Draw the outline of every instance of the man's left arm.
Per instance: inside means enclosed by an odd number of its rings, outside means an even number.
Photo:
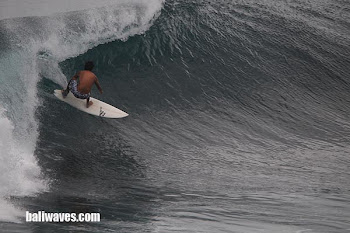
[[[96,76],[95,79],[95,85],[96,85],[98,89],[101,94],[103,93],[103,91],[97,78]]]

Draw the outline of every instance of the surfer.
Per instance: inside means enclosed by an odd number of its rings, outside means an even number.
[[[103,93],[102,89],[96,76],[92,71],[94,67],[93,61],[89,61],[85,63],[85,65],[84,70],[80,71],[74,75],[72,79],[69,82],[66,89],[61,91],[64,98],[68,95],[69,91],[71,91],[76,98],[83,99],[87,99],[86,106],[87,108],[93,104],[93,102],[89,100],[90,98],[90,94],[93,84],[95,84],[101,94]],[[79,83],[78,83],[77,79],[79,79]]]

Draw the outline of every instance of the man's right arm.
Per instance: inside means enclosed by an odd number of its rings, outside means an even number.
[[[98,89],[101,94],[103,93],[103,91],[97,78],[96,76],[95,79],[95,85],[96,85]]]
[[[72,78],[73,79],[75,79],[75,81],[78,77],[79,79],[80,72],[80,71],[76,73]]]

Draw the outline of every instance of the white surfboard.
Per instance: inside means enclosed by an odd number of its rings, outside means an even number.
[[[72,106],[84,112],[97,116],[108,118],[122,118],[127,116],[129,115],[125,112],[113,106],[99,100],[92,97],[90,97],[90,101],[94,102],[93,103],[92,105],[87,108],[86,105],[86,100],[77,98],[70,92],[64,99],[61,90],[57,90],[53,91],[55,96],[62,101],[67,103]]]

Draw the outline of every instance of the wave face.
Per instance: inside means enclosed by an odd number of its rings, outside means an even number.
[[[97,232],[300,232],[341,232],[350,228],[346,219],[350,213],[349,198],[349,138],[350,128],[348,103],[349,99],[350,14],[348,1],[311,0],[306,2],[281,0],[215,1],[172,1],[124,1],[111,6],[45,16],[5,20],[1,22],[2,38],[1,82],[10,88],[1,89],[0,98],[4,111],[0,122],[8,133],[3,134],[2,147],[7,154],[3,160],[19,156],[25,164],[10,160],[4,167],[14,163],[15,171],[7,168],[5,178],[20,173],[21,186],[6,189],[1,195],[3,199],[34,212],[40,210],[70,212],[100,212],[104,221],[97,225],[69,226],[69,230]],[[93,117],[62,103],[52,96],[53,89],[65,86],[67,81],[88,59],[96,63],[95,71],[105,92],[100,96],[94,88],[92,95],[131,114],[127,118],[114,121]],[[38,228],[44,231],[67,231],[66,226],[23,224],[34,231]],[[17,193],[23,193],[13,201],[9,198]],[[11,187],[11,183],[1,179],[5,187]],[[18,230],[22,224],[8,224]],[[37,197],[23,197],[36,193]],[[14,217],[19,212],[13,209]]]
[[[0,93],[1,116],[0,121],[2,130],[0,135],[1,167],[2,175],[0,181],[0,201],[5,203],[10,196],[30,196],[48,189],[49,179],[44,177],[38,164],[34,153],[39,133],[37,120],[34,114],[39,103],[37,95],[37,84],[42,77],[47,77],[62,87],[66,85],[67,80],[59,68],[59,62],[86,52],[89,48],[118,39],[125,40],[130,36],[142,33],[147,30],[158,13],[162,6],[162,1],[141,1],[120,1],[108,2],[108,6],[78,11],[57,13],[51,16],[39,17],[22,17],[0,21],[0,31],[2,31],[2,38],[0,66],[0,82],[2,86]],[[3,208],[0,217],[4,216],[4,220],[16,220],[15,216],[6,217],[9,209]]]

